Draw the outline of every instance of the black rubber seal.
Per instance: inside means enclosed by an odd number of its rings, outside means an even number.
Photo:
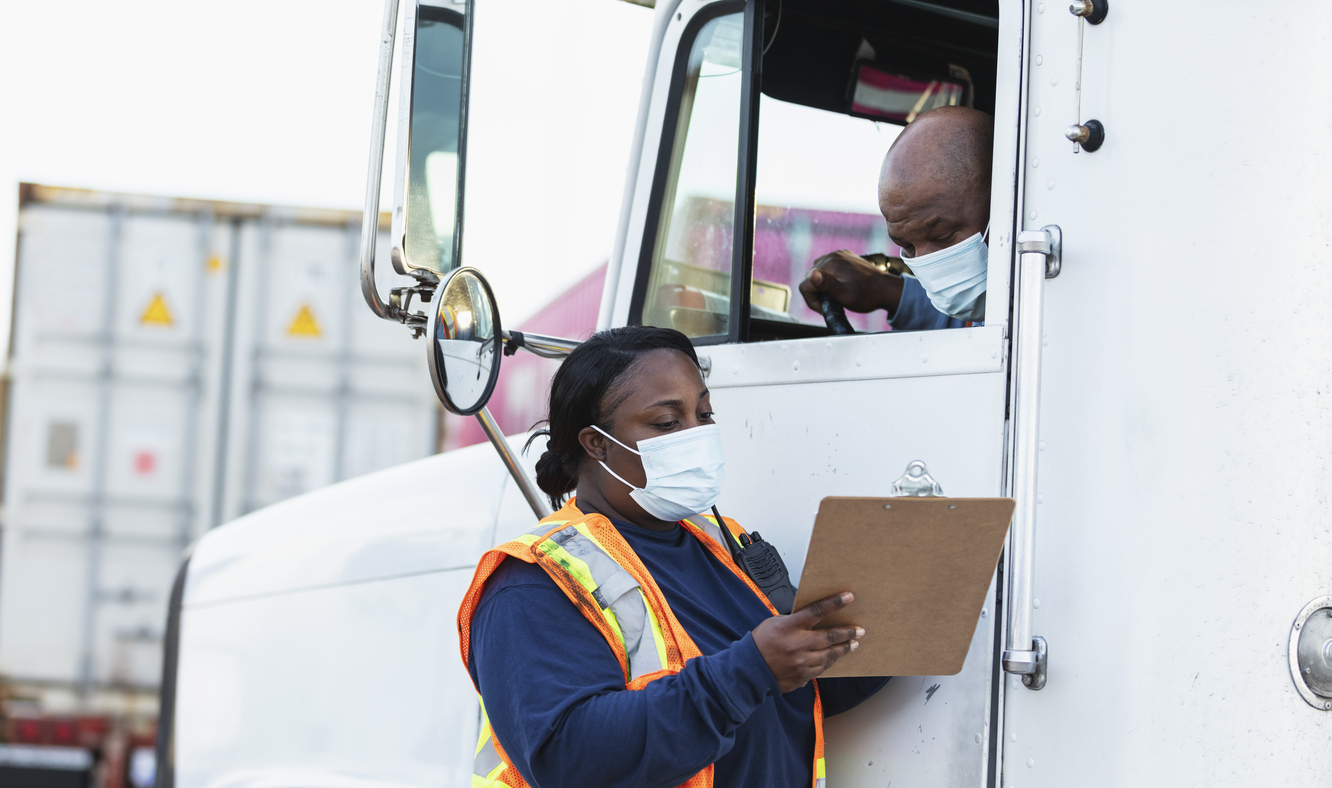
[[[162,676],[159,700],[159,714],[156,743],[156,765],[155,788],[174,788],[174,726],[176,691],[179,658],[180,618],[184,588],[191,556],[187,552],[182,561],[173,584],[170,596],[165,637]]]
[[[1088,139],[1084,142],[1080,143],[1084,151],[1093,152],[1099,149],[1105,141],[1105,130],[1103,125],[1098,120],[1092,119],[1086,121],[1084,125],[1088,128]]]
[[[1092,11],[1086,18],[1087,22],[1092,25],[1098,25],[1105,19],[1108,13],[1108,0],[1089,0],[1092,4]]]

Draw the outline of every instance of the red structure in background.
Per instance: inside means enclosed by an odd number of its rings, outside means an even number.
[[[74,782],[94,788],[145,788],[152,784],[156,764],[143,764],[142,760],[152,761],[156,735],[155,724],[135,724],[124,718],[98,715],[49,716],[19,712],[5,716],[0,724],[0,744],[83,749],[92,755],[92,768],[83,780],[74,777]],[[0,786],[5,785],[8,774],[0,773]],[[64,784],[54,780],[50,784]]]
[[[561,362],[543,358],[521,351],[503,359],[497,385],[489,404],[490,411],[506,435],[525,433],[546,416],[550,381]],[[607,267],[603,264],[520,325],[506,328],[574,339],[585,339],[595,331]],[[446,414],[446,429],[443,447],[445,451],[485,442],[486,438],[475,418]]]

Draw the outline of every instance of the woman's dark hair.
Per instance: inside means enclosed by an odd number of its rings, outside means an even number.
[[[559,509],[565,496],[575,489],[579,471],[585,452],[577,437],[581,430],[594,424],[609,430],[612,426],[606,418],[618,403],[611,403],[611,395],[620,387],[621,379],[643,355],[656,350],[667,349],[684,353],[697,367],[698,359],[694,347],[685,335],[673,329],[645,326],[626,326],[595,333],[575,349],[564,361],[553,377],[546,428],[535,432],[527,445],[541,435],[548,436],[547,448],[536,464],[537,484],[548,495],[554,508]]]

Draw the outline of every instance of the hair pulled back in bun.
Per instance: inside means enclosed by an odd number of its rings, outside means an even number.
[[[547,448],[536,463],[537,484],[549,497],[554,508],[559,509],[565,497],[576,489],[580,468],[586,454],[578,438],[580,431],[594,424],[608,430],[612,427],[604,410],[608,393],[615,389],[620,379],[644,354],[661,349],[675,350],[685,354],[697,367],[698,359],[694,347],[685,335],[673,329],[645,326],[628,326],[598,332],[578,346],[564,361],[552,380],[547,427],[534,433],[527,445],[543,434],[548,437]]]

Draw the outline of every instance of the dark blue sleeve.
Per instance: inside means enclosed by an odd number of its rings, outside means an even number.
[[[601,633],[586,619],[539,567],[509,559],[489,579],[471,626],[471,674],[480,690],[494,732],[521,775],[532,785],[575,785],[598,788],[672,788],[728,753],[734,742],[734,732],[768,696],[781,690],[749,634],[720,653],[690,660],[681,673],[653,681],[644,690],[625,690],[623,672]]]
[[[918,280],[912,277],[903,277],[904,284],[898,308],[894,313],[888,316],[888,321],[895,331],[905,331],[926,330],[964,327],[966,322],[948,315],[937,310],[930,301],[923,287]]]
[[[841,677],[817,680],[824,717],[830,717],[850,710],[878,692],[892,677]]]
[[[825,718],[848,711],[875,694],[888,683],[890,677],[843,677],[817,680]]]

